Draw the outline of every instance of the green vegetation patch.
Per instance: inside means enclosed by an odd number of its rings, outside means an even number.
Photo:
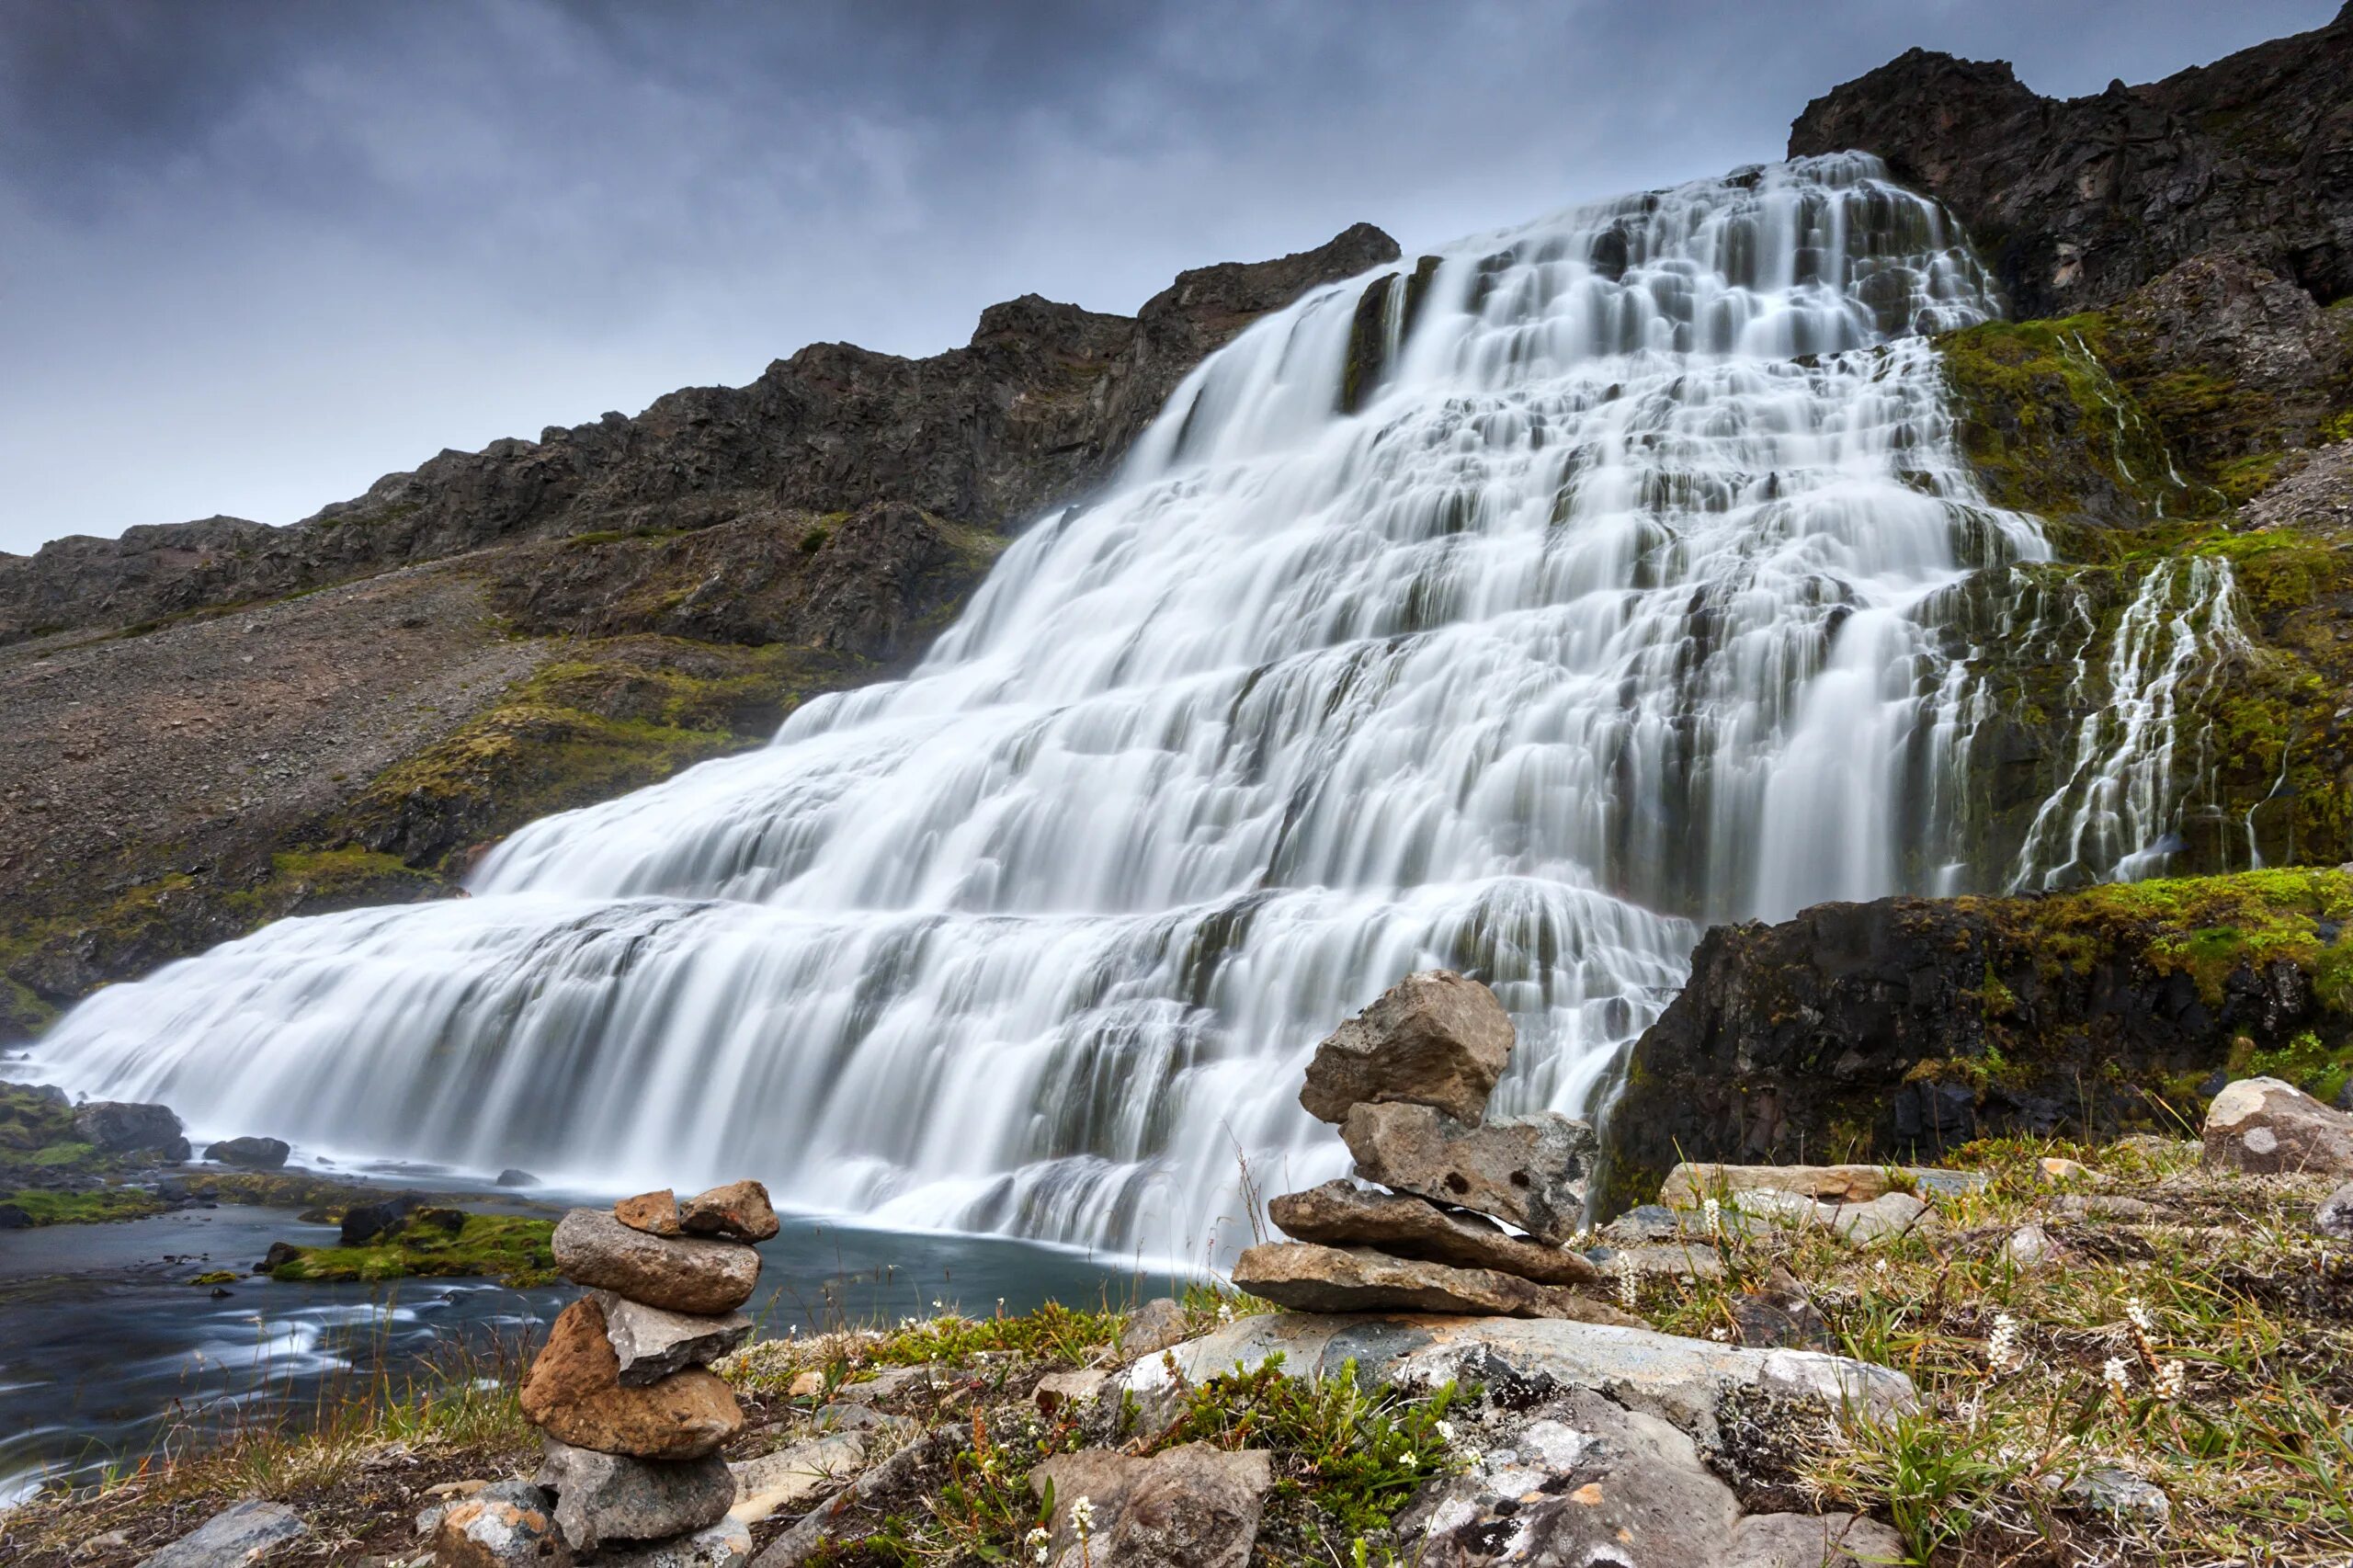
[[[167,1206],[153,1192],[131,1187],[101,1187],[77,1192],[36,1188],[0,1193],[0,1204],[13,1205],[23,1211],[36,1226],[102,1222],[140,1218],[164,1211]]]
[[[418,1210],[398,1233],[384,1244],[368,1246],[297,1249],[295,1256],[272,1267],[269,1277],[279,1281],[378,1281],[409,1278],[484,1277],[518,1288],[553,1283],[556,1278],[551,1247],[553,1221],[528,1217],[468,1213],[449,1210]]]

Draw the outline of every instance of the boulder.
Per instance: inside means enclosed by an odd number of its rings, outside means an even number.
[[[1309,1065],[1299,1102],[1313,1116],[1333,1124],[1343,1124],[1358,1104],[1394,1102],[1425,1105],[1469,1124],[1479,1120],[1514,1046],[1515,1031],[1509,1017],[1488,987],[1449,970],[1430,970],[1409,975],[1319,1044]]]
[[[1927,1208],[1919,1199],[1900,1191],[1890,1191],[1867,1203],[1841,1206],[1827,1215],[1828,1224],[1842,1240],[1854,1246],[1868,1246],[1934,1224]]]
[[[1612,1307],[1566,1290],[1492,1270],[1397,1258],[1363,1247],[1336,1248],[1304,1243],[1277,1243],[1246,1248],[1233,1266],[1233,1281],[1238,1290],[1299,1311],[1334,1312],[1396,1311],[1518,1317],[1563,1318],[1590,1323],[1634,1324],[1640,1322]]]
[[[608,1540],[654,1541],[702,1529],[726,1517],[736,1495],[736,1481],[726,1461],[715,1453],[686,1461],[648,1460],[579,1448],[551,1437],[546,1439],[544,1460],[534,1482],[555,1494],[554,1522],[574,1551],[590,1551]]]
[[[596,1568],[738,1568],[751,1561],[755,1543],[747,1528],[731,1517],[688,1536],[640,1546],[606,1550],[594,1558]]]
[[[2353,1182],[2348,1182],[2336,1189],[2319,1207],[2315,1213],[2313,1224],[2319,1233],[2342,1241],[2353,1242]]]
[[[338,1244],[344,1247],[364,1246],[374,1243],[380,1236],[397,1232],[406,1224],[410,1216],[426,1202],[426,1195],[413,1191],[396,1194],[377,1201],[348,1209],[342,1219]]]
[[[673,1237],[680,1233],[678,1205],[671,1189],[662,1189],[624,1199],[614,1205],[613,1215],[624,1226],[655,1236]]]
[[[1063,1568],[1246,1568],[1255,1544],[1265,1498],[1274,1481],[1270,1457],[1264,1449],[1232,1451],[1194,1441],[1144,1459],[1096,1449],[1050,1456],[1031,1471],[1032,1491],[1054,1500],[1045,1562]],[[1079,1498],[1086,1498],[1094,1517],[1083,1543],[1073,1512]]]
[[[620,1369],[619,1382],[627,1387],[644,1386],[689,1366],[707,1365],[745,1344],[755,1326],[750,1317],[740,1312],[713,1315],[678,1313],[629,1300],[606,1290],[588,1292],[600,1307]]]
[[[779,1512],[804,1513],[810,1501],[836,1488],[857,1473],[870,1450],[870,1439],[863,1431],[822,1434],[752,1460],[729,1463],[735,1493],[727,1517],[747,1526],[761,1522]]]
[[[1879,1568],[1908,1560],[1900,1537],[1887,1524],[1848,1512],[1817,1517],[1795,1514],[1754,1515],[1740,1520],[1733,1528],[1729,1547],[1713,1568]]]
[[[1592,1284],[1601,1278],[1601,1270],[1578,1253],[1514,1238],[1484,1217],[1445,1210],[1423,1198],[1369,1191],[1341,1179],[1305,1191],[1279,1197],[1268,1202],[1268,1214],[1274,1224],[1296,1240],[1333,1246],[1365,1245],[1398,1256],[1472,1268],[1492,1269],[1546,1284],[1565,1285]]]
[[[549,1434],[572,1446],[640,1458],[686,1460],[711,1454],[742,1429],[745,1418],[728,1384],[707,1369],[690,1369],[644,1387],[623,1387],[600,1307],[594,1299],[584,1299],[564,1309],[524,1380],[519,1395],[524,1415]]]
[[[554,1231],[551,1244],[557,1267],[566,1278],[584,1287],[608,1290],[639,1302],[685,1313],[710,1314],[732,1312],[749,1299],[758,1277],[761,1262],[756,1250],[729,1241],[656,1237],[627,1226],[608,1211],[576,1209],[569,1211]]]
[[[191,1153],[178,1117],[167,1107],[158,1104],[101,1101],[85,1103],[76,1109],[74,1118],[74,1137],[106,1153],[154,1152],[166,1161],[185,1162]]]
[[[2353,1115],[2334,1109],[2279,1079],[2258,1077],[2231,1083],[2211,1102],[2203,1130],[2203,1163],[2257,1174],[2299,1173],[2353,1175]]]
[[[290,1146],[283,1141],[269,1137],[245,1136],[217,1142],[207,1146],[204,1151],[205,1160],[256,1169],[275,1169],[284,1166],[290,1153]]]
[[[261,1561],[275,1549],[307,1533],[307,1527],[293,1510],[277,1503],[243,1500],[214,1515],[197,1529],[142,1559],[137,1568],[244,1568],[245,1564]]]
[[[1181,1342],[1188,1333],[1188,1315],[1180,1303],[1164,1296],[1143,1303],[1129,1314],[1120,1335],[1119,1353],[1129,1359],[1156,1354],[1169,1346]]]
[[[16,1203],[0,1203],[0,1231],[33,1228],[34,1221],[29,1212]]]
[[[1341,1131],[1359,1176],[1381,1185],[1505,1220],[1546,1243],[1563,1244],[1578,1232],[1586,1211],[1585,1176],[1596,1142],[1588,1125],[1552,1111],[1472,1126],[1418,1103],[1358,1104],[1350,1110]]]
[[[1574,1388],[1561,1394],[1509,1442],[1445,1483],[1436,1497],[1413,1510],[1407,1538],[1420,1546],[1405,1557],[1426,1568],[1480,1568],[1497,1560],[1496,1544],[1508,1540],[1510,1561],[1546,1563],[1617,1563],[1637,1568],[1673,1568],[1714,1563],[1741,1515],[1737,1498],[1708,1468],[1691,1437],[1656,1415],[1623,1409],[1597,1392]]]
[[[681,1229],[688,1234],[722,1237],[755,1244],[771,1239],[779,1233],[780,1225],[765,1186],[756,1180],[742,1180],[712,1188],[680,1203],[678,1212]]]
[[[1286,1312],[1246,1315],[1168,1351],[1174,1372],[1158,1357],[1140,1361],[1121,1374],[1127,1392],[1152,1395],[1179,1379],[1195,1385],[1223,1373],[1252,1370],[1279,1354],[1287,1375],[1314,1379],[1338,1376],[1348,1364],[1368,1386],[1427,1387],[1448,1382],[1480,1382],[1494,1400],[1536,1403],[1563,1388],[1590,1388],[1628,1407],[1658,1415],[1706,1444],[1720,1440],[1717,1414],[1726,1395],[1748,1389],[1776,1399],[1805,1400],[1881,1419],[1918,1409],[1918,1396],[1909,1378],[1893,1369],[1839,1357],[1790,1349],[1756,1350],[1636,1328],[1540,1319],[1435,1317],[1396,1313],[1332,1314]]]
[[[567,1568],[573,1559],[552,1518],[552,1499],[540,1488],[516,1480],[495,1483],[449,1505],[429,1511],[434,1568]]]

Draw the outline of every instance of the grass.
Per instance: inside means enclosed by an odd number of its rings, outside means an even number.
[[[275,1267],[269,1276],[278,1281],[379,1281],[407,1278],[489,1277],[516,1289],[548,1284],[557,1280],[550,1244],[554,1221],[520,1216],[466,1213],[444,1208],[418,1210],[392,1241],[370,1246],[297,1249],[296,1256]]]

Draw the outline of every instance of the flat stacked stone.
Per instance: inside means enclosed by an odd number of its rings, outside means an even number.
[[[737,1487],[720,1449],[742,1430],[745,1418],[731,1388],[707,1366],[744,1344],[754,1324],[741,1309],[754,1290],[761,1265],[754,1244],[777,1235],[779,1224],[761,1184],[745,1180],[682,1199],[668,1190],[632,1196],[608,1210],[574,1209],[556,1227],[551,1244],[558,1270],[587,1292],[562,1312],[519,1392],[523,1413],[543,1434],[545,1455],[534,1484],[554,1500],[549,1516],[565,1551],[617,1562],[691,1543],[693,1560],[722,1566],[749,1557],[749,1534],[727,1518]]]
[[[1582,1225],[1594,1139],[1588,1125],[1556,1113],[1489,1119],[1485,1108],[1516,1040],[1509,1017],[1489,988],[1450,971],[1433,970],[1409,976],[1318,1045],[1300,1100],[1309,1113],[1339,1128],[1365,1187],[1344,1179],[1270,1200],[1269,1218],[1292,1241],[1253,1246],[1237,1260],[1233,1278],[1239,1289],[1302,1311],[1403,1311],[1635,1323],[1582,1290],[1600,1286],[1598,1267],[1565,1244]]]

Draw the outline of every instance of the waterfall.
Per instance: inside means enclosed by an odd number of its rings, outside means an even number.
[[[43,1069],[94,1095],[167,1101],[204,1131],[263,1131],[328,1148],[539,1169],[608,1187],[761,1176],[789,1202],[906,1225],[1000,1230],[1194,1261],[1233,1244],[1237,1156],[1266,1184],[1320,1180],[1344,1158],[1292,1100],[1306,1052],[1336,1022],[1414,967],[1445,963],[1494,984],[1521,1029],[1502,1107],[1584,1108],[1613,1054],[1680,985],[1700,923],[1939,884],[1971,718],[1967,673],[1939,651],[1935,608],[1967,574],[2050,553],[2033,522],[1984,506],[1957,456],[1930,333],[1990,315],[1989,284],[1939,210],[1844,153],[1578,209],[1325,290],[1256,324],[1185,381],[1108,494],[1031,524],[910,678],[809,702],[767,747],[526,828],[483,865],[468,900],[289,920],[78,1006],[42,1044]]]

